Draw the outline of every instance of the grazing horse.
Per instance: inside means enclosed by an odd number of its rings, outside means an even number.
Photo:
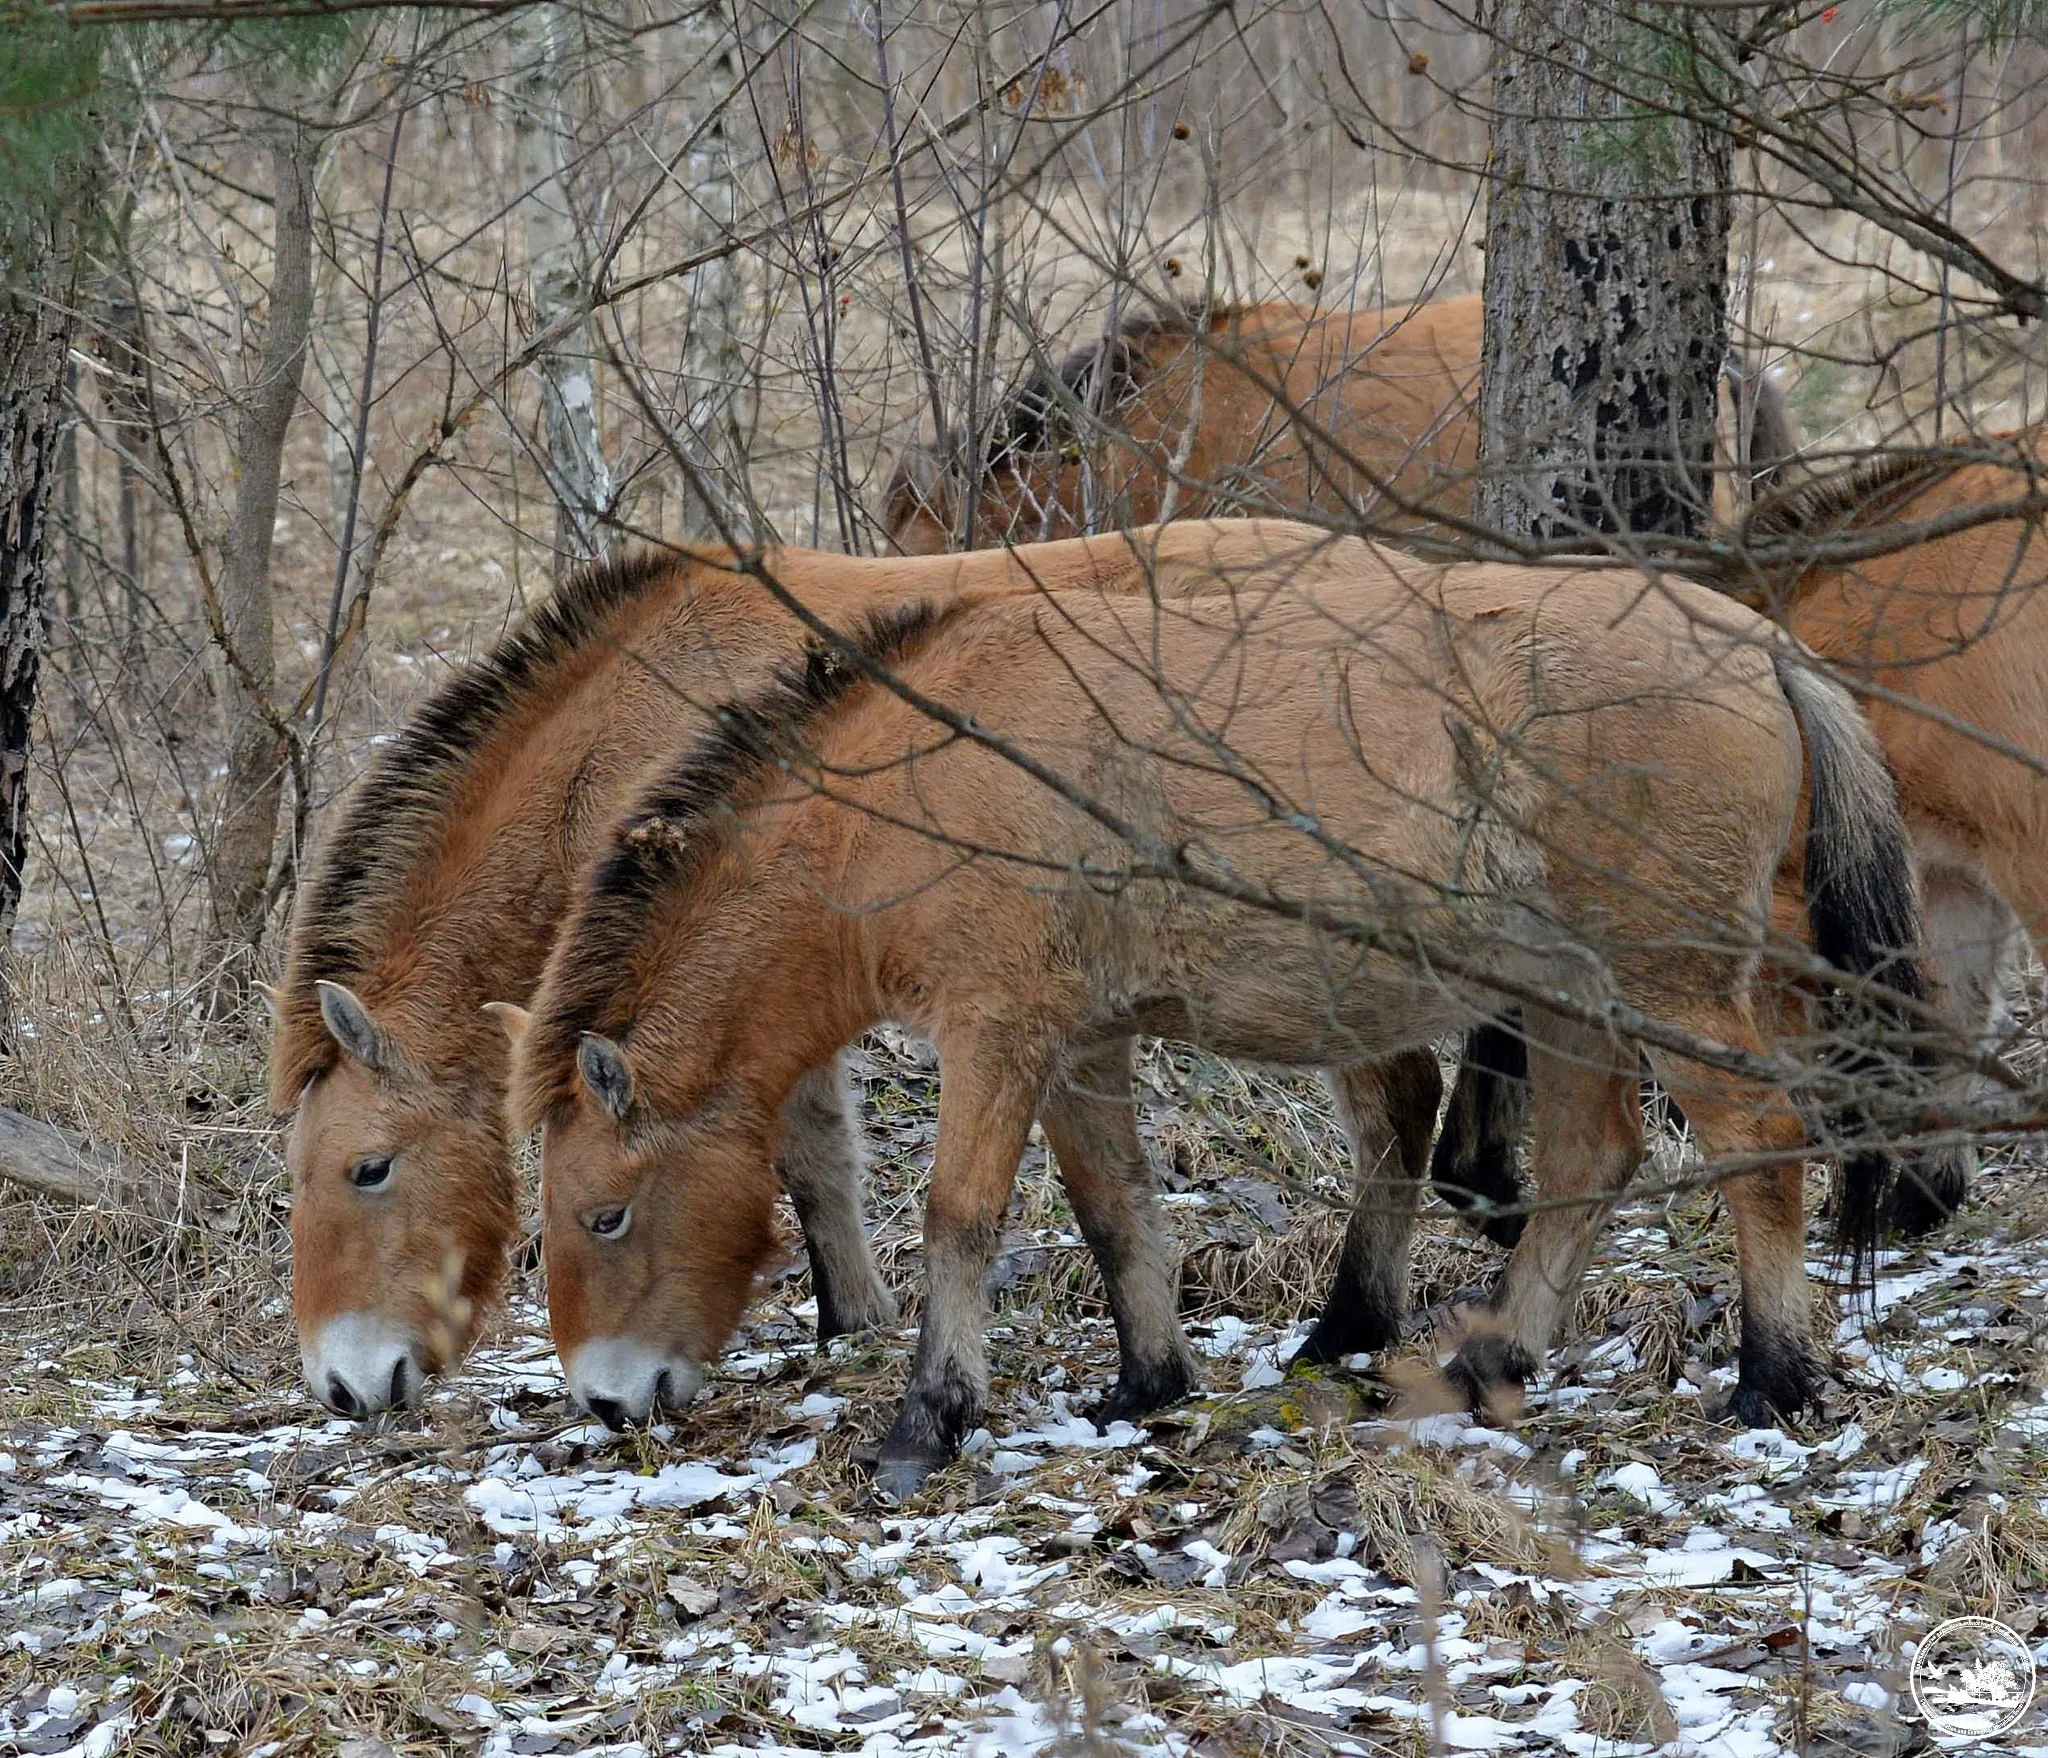
[[[427,1376],[458,1361],[499,1289],[517,1223],[513,1148],[503,1124],[506,1039],[486,1011],[528,996],[571,899],[573,880],[630,798],[640,768],[702,732],[710,705],[756,687],[804,644],[804,627],[727,551],[606,563],[577,574],[518,631],[438,687],[359,785],[299,905],[277,1010],[271,1074],[274,1106],[295,1115],[286,1151],[294,1183],[294,1303],[307,1385],[333,1411],[355,1418],[418,1399]],[[845,623],[880,605],[1085,585],[1106,591],[1193,590],[1259,550],[1258,524],[1188,525],[1149,543],[1115,536],[939,561],[867,561],[794,550],[768,550],[760,563],[819,616]],[[890,1322],[896,1310],[862,1234],[860,1154],[836,1068],[824,1059],[791,1093],[777,1161],[808,1241],[823,1335]]]
[[[734,1327],[773,1239],[775,1123],[792,1082],[882,1017],[911,1022],[938,1046],[943,1091],[924,1237],[928,1297],[907,1396],[881,1448],[880,1489],[901,1496],[950,1456],[985,1404],[985,1281],[1032,1116],[1133,1032],[1195,1040],[1225,1055],[1330,1068],[1351,1121],[1386,1118],[1412,1062],[1507,983],[1531,1006],[1539,1181],[1556,1201],[1529,1224],[1495,1299],[1498,1329],[1467,1338],[1450,1379],[1475,1406],[1535,1370],[1566,1313],[1608,1207],[1641,1160],[1637,1044],[1678,1085],[1709,1156],[1729,1158],[1745,1310],[1737,1410],[1749,1422],[1801,1408],[1814,1384],[1799,1158],[1805,1131],[1781,1089],[1754,995],[1776,874],[1809,801],[1804,901],[1823,951],[1913,996],[1917,910],[1889,777],[1848,695],[1800,668],[1770,623],[1708,590],[1623,571],[1421,566],[1354,539],[1329,539],[1285,589],[1152,602],[1076,593],[883,618],[721,714],[719,731],[641,795],[556,944],[514,1057],[514,1122],[542,1130],[542,1219],[551,1319],[574,1397],[614,1425],[689,1398]],[[1119,1319],[1124,1381],[1172,1386],[1186,1355],[1163,1274],[1162,1223],[1148,1179],[1133,1176],[1088,1231]],[[1354,1230],[1374,1240],[1377,1342],[1399,1335],[1418,1167],[1403,1155],[1362,1153]]]
[[[1424,529],[1437,517],[1471,515],[1477,451],[1476,393],[1483,314],[1477,294],[1375,310],[1323,312],[1285,302],[1133,315],[1112,334],[1033,374],[998,407],[979,497],[963,523],[962,472],[926,443],[906,447],[885,490],[884,524],[891,544],[906,555],[1063,537],[1087,530],[1241,511],[1315,516],[1392,535]],[[1766,379],[1748,379],[1733,353],[1725,365],[1721,453],[1733,468],[1715,472],[1716,509],[1727,518],[1798,449],[1783,401]],[[1737,410],[1748,412],[1748,447],[1731,445]]]
[[[1989,1050],[2004,1036],[2006,981],[2028,946],[2048,948],[2048,549],[2037,527],[2039,513],[1995,519],[1910,542],[1914,525],[2036,496],[2048,448],[2048,429],[2033,428],[1942,453],[1878,456],[1761,504],[1745,531],[1751,542],[1792,548],[1790,563],[1744,564],[1724,584],[1762,608],[1843,675],[1869,682],[1865,709],[1892,768],[1922,883],[1932,993],[1961,1041]],[[1508,1210],[1488,1226],[1507,1245],[1520,1225],[1514,1151],[1526,1121],[1522,1043],[1512,1028],[1493,1024],[1472,1032],[1435,1157],[1434,1180]],[[1911,1162],[1884,1200],[1883,1223],[1907,1236],[1928,1232],[1957,1211],[1966,1196],[1973,1155],[1957,1147]],[[1800,539],[1885,538],[1889,526],[1903,541],[1889,552],[1847,564],[1800,558]]]

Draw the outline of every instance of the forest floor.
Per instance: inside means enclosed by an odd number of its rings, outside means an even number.
[[[1033,1153],[999,1270],[992,1413],[962,1459],[907,1509],[876,1506],[859,1463],[900,1391],[911,1331],[813,1348],[799,1267],[773,1284],[701,1402],[654,1432],[620,1439],[572,1419],[529,1285],[464,1373],[404,1424],[373,1431],[324,1418],[280,1373],[206,1347],[167,1373],[123,1334],[154,1315],[10,1336],[0,1371],[0,1753],[511,1753],[1212,1754],[1526,1751],[1593,1754],[1901,1753],[1926,1741],[1904,1713],[1913,1645],[1947,1616],[1996,1615],[2048,1660],[2048,1265],[2038,1164],[1993,1165],[1970,1212],[1937,1242],[1887,1259],[1871,1292],[1823,1294],[1835,1368],[1826,1411],[1794,1432],[1738,1430],[1708,1414],[1731,1379],[1733,1264],[1724,1217],[1706,1196],[1623,1213],[1581,1298],[1577,1331],[1510,1430],[1451,1416],[1392,1421],[1385,1392],[1425,1345],[1358,1375],[1290,1372],[1297,1317],[1327,1273],[1338,1226],[1334,1136],[1314,1085],[1231,1073],[1152,1053],[1145,1118],[1186,1250],[1185,1295],[1210,1394],[1148,1423],[1100,1432],[1079,1413],[1113,1378],[1114,1340],[1072,1223]],[[929,1161],[935,1082],[928,1051],[892,1036],[861,1053],[883,1259],[898,1286],[915,1287],[918,1173]],[[1489,1274],[1497,1256],[1436,1215],[1418,1249],[1418,1297],[1440,1302]],[[2040,1703],[2018,1730],[1966,1750],[2048,1756]]]
[[[1113,1333],[1071,1220],[1041,1168],[1026,1169],[998,1282],[988,1430],[904,1510],[874,1506],[855,1455],[873,1444],[902,1385],[910,1330],[813,1347],[800,1267],[768,1289],[708,1393],[671,1425],[625,1440],[570,1419],[529,1276],[484,1347],[406,1423],[369,1431],[324,1418],[295,1385],[279,1138],[262,1096],[262,1031],[197,1021],[190,953],[199,909],[210,709],[195,657],[154,712],[193,747],[157,749],[135,691],[87,678],[85,656],[58,654],[35,854],[16,950],[26,957],[17,1053],[0,1066],[0,1103],[81,1131],[174,1178],[189,1222],[170,1238],[10,1197],[0,1200],[0,1754],[1903,1752],[1921,1737],[1902,1716],[1912,1646],[1939,1620],[1989,1614],[2018,1630],[2048,1667],[2048,1232],[2040,1159],[1997,1163],[1970,1211],[1939,1239],[1885,1262],[1875,1290],[1855,1298],[1827,1282],[1822,1327],[1836,1368],[1826,1409],[1793,1432],[1740,1432],[1708,1414],[1731,1379],[1736,1290],[1725,1216],[1705,1195],[1619,1216],[1580,1301],[1573,1337],[1513,1428],[1393,1420],[1386,1386],[1427,1359],[1422,1341],[1369,1374],[1305,1375],[1289,1370],[1300,1321],[1321,1293],[1347,1175],[1314,1085],[1182,1057],[1146,1060],[1145,1122],[1186,1253],[1186,1313],[1205,1357],[1207,1398],[1099,1435],[1081,1415],[1114,1373]],[[482,649],[548,572],[534,533],[488,493],[490,456],[435,477],[406,518],[378,589],[373,648],[322,785],[340,788],[443,667]],[[1822,447],[1868,442],[1889,431],[1906,308],[1874,303],[1864,258],[1780,239],[1761,256],[1759,325],[1816,356],[1786,370],[1796,409]],[[894,1038],[865,1052],[877,1243],[896,1286],[913,1292],[937,1081],[928,1056]],[[279,522],[281,657],[295,679],[314,661],[332,571],[311,444]],[[1419,1307],[1483,1284],[1500,1262],[1436,1214],[1417,1251]],[[2039,372],[2018,339],[1985,329],[1979,413],[1989,421],[2040,415]],[[1879,386],[1828,367],[1841,327],[1860,324],[1895,365]],[[1399,240],[1415,286],[1452,221]],[[2035,1718],[1983,1750],[2048,1755],[2048,1725]]]

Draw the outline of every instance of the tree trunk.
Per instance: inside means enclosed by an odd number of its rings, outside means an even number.
[[[747,369],[740,325],[744,320],[743,284],[738,259],[729,253],[703,264],[689,276],[680,447],[696,468],[699,481],[683,486],[681,527],[686,538],[715,539],[723,522],[744,521],[747,504],[739,403]],[[697,208],[690,243],[694,250],[710,249],[730,240],[739,212],[739,181],[729,120],[740,75],[740,45],[728,5],[708,5],[682,22],[680,30],[684,63],[699,70],[695,101],[690,107],[687,124],[698,132],[686,160],[685,183]]]
[[[1494,84],[1482,347],[1480,519],[1506,535],[1577,549],[1654,550],[1657,537],[1698,535],[1710,509],[1719,369],[1726,350],[1726,285],[1732,215],[1730,138],[1663,115],[1659,105],[1689,73],[1671,35],[1697,24],[1669,5],[1641,11],[1605,0],[1495,0]],[[1471,1034],[1430,1174],[1439,1187],[1513,1209],[1518,1200],[1514,1149],[1526,1133],[1529,1100],[1524,1042],[1513,1018]],[[1518,1213],[1487,1228],[1505,1242],[1521,1231]]]
[[[516,128],[535,327],[548,329],[588,301],[586,266],[565,180],[572,129],[568,109],[569,65],[573,20],[564,8],[548,4],[536,10],[538,38],[531,64],[520,79]],[[538,362],[545,425],[546,469],[556,508],[556,577],[566,565],[598,555],[604,547],[603,516],[611,508],[612,482],[597,426],[592,348],[588,320],[572,323]]]
[[[1619,6],[1612,0],[1498,0],[1493,12],[1494,98],[1484,293],[1481,518],[1511,536],[1602,544],[1613,533],[1696,535],[1710,506],[1718,373],[1726,350],[1726,283],[1731,217],[1729,136],[1663,114],[1663,104],[1694,75],[1678,34],[1689,28],[1680,8]]]
[[[274,701],[274,622],[270,562],[286,438],[300,396],[313,312],[312,201],[317,142],[310,128],[287,122],[274,139],[275,229],[269,317],[256,374],[244,391],[234,426],[235,497],[222,557],[214,638],[222,650],[229,750],[222,817],[209,868],[210,936],[222,976],[220,999],[231,1005],[248,983],[267,912],[269,879],[288,750],[287,735]]]
[[[117,496],[122,579],[122,614],[119,643],[121,671],[138,701],[146,697],[146,584],[143,559],[142,500],[144,481],[140,463],[150,445],[151,420],[144,384],[142,315],[125,285],[106,305],[100,329],[99,352],[108,369],[102,392],[117,456]]]
[[[29,835],[29,760],[40,657],[45,637],[47,576],[46,515],[63,425],[63,392],[75,303],[79,232],[96,187],[89,173],[74,175],[71,201],[52,201],[47,217],[25,222],[0,242],[0,942],[10,937],[20,904]],[[0,1034],[12,1035],[12,983],[0,980]]]

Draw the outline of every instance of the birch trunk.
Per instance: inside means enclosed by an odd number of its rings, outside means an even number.
[[[1616,6],[1612,0],[1499,0],[1493,11],[1494,99],[1484,294],[1481,517],[1508,534],[1552,540],[1621,532],[1696,535],[1709,508],[1718,374],[1727,343],[1726,282],[1731,217],[1729,136],[1662,115],[1658,95],[1689,75],[1673,48],[1681,8]]]
[[[208,868],[210,940],[222,975],[220,999],[229,1004],[245,989],[267,916],[270,875],[288,751],[287,734],[276,705],[271,553],[287,432],[299,402],[313,314],[312,207],[317,141],[310,128],[286,122],[274,138],[275,230],[268,320],[255,374],[243,392],[234,424],[235,493],[222,555],[213,636],[221,652],[229,761],[221,817]]]
[[[53,201],[48,219],[21,225],[11,246],[0,242],[0,943],[9,938],[20,906],[28,845],[30,744],[46,621],[48,566],[46,516],[63,426],[63,387],[73,324],[79,233],[93,196],[93,180],[78,173],[71,202]],[[12,1036],[12,983],[0,981],[0,1034]]]
[[[743,342],[744,282],[737,256],[725,253],[701,265],[689,276],[687,329],[683,356],[682,447],[699,479],[683,486],[681,528],[685,538],[714,539],[743,516],[748,503],[742,466],[745,453],[740,400],[747,369]],[[686,187],[697,209],[692,252],[716,248],[732,239],[739,213],[740,178],[730,120],[741,75],[740,44],[729,7],[710,4],[680,24],[684,63],[699,70],[695,96],[684,117],[695,141],[686,157]]]
[[[565,180],[574,132],[569,112],[570,56],[575,25],[562,6],[537,7],[533,56],[520,82],[516,125],[530,291],[536,328],[545,331],[588,304],[587,264]],[[598,432],[591,330],[586,319],[572,322],[537,363],[544,417],[545,469],[556,506],[556,570],[601,553],[614,488]]]
[[[108,370],[102,391],[117,452],[117,496],[122,579],[122,615],[119,636],[122,673],[136,699],[146,698],[146,608],[147,586],[144,569],[142,461],[149,447],[150,413],[144,388],[142,315],[125,285],[107,304],[99,350]]]

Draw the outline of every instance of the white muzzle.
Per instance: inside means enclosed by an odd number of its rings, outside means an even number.
[[[572,1398],[613,1430],[647,1424],[658,1410],[678,1408],[694,1397],[704,1381],[700,1366],[682,1355],[661,1353],[635,1339],[618,1337],[589,1340],[564,1364]]]
[[[302,1366],[307,1385],[317,1399],[337,1415],[358,1420],[419,1402],[425,1388],[424,1353],[413,1331],[376,1313],[359,1311],[333,1318],[302,1346]]]

